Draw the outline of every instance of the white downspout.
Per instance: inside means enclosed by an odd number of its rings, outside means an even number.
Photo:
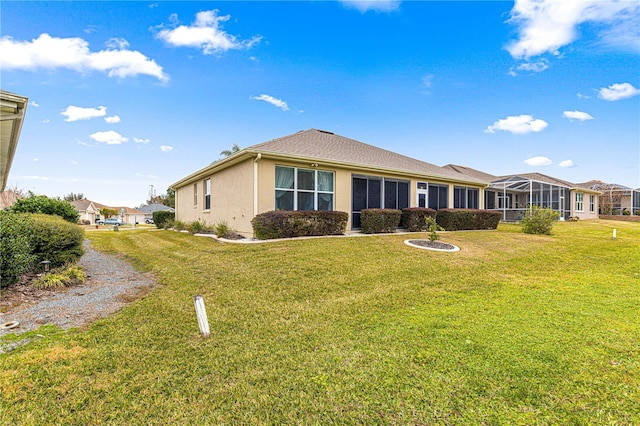
[[[261,159],[261,153],[258,153],[254,161],[254,168],[253,172],[254,184],[253,193],[254,197],[253,204],[253,216],[258,215],[258,203],[259,201],[258,196],[259,190],[258,167],[258,163]]]

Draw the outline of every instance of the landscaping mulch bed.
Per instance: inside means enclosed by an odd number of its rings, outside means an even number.
[[[425,239],[413,239],[411,240],[406,240],[405,243],[411,246],[417,246],[421,248],[442,251],[458,251],[459,249],[458,247],[452,244],[447,243],[439,241],[433,241]]]

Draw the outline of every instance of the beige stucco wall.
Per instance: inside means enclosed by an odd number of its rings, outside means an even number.
[[[599,196],[574,190],[571,190],[571,217],[577,217],[582,220],[593,219],[598,219],[599,201]],[[576,196],[577,192],[583,194],[583,208],[581,212],[577,210]],[[594,211],[590,211],[590,198],[592,195],[594,198]]]
[[[209,225],[213,225],[224,221],[237,232],[249,236],[253,233],[250,221],[253,217],[253,160],[247,160],[234,166],[203,177],[197,181],[198,190],[197,199],[197,205],[194,205],[194,183],[188,184],[176,190],[176,220],[187,223],[199,220]],[[211,178],[211,207],[208,211],[204,209],[204,180]]]

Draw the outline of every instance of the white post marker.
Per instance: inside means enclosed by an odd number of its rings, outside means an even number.
[[[616,239],[617,235],[617,229],[614,228],[613,231],[613,239]]]
[[[204,338],[208,338],[210,334],[209,326],[206,312],[203,298],[200,294],[193,297],[196,311],[198,322],[201,333]]]

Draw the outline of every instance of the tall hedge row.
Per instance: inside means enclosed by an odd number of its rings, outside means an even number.
[[[341,235],[345,233],[348,219],[348,213],[336,211],[270,211],[258,215],[253,218],[251,223],[253,227],[255,237],[259,239],[269,239],[286,238],[306,236]]]
[[[402,213],[401,210],[393,209],[366,209],[361,211],[361,232],[366,234],[377,233],[390,233],[395,231],[398,227],[400,223]]]
[[[9,211],[0,211],[0,287],[5,287],[16,282],[24,274],[40,267],[39,262],[49,260],[53,268],[77,261],[83,255],[83,248],[84,232],[82,228],[59,217],[42,214],[35,214],[17,213]]]

